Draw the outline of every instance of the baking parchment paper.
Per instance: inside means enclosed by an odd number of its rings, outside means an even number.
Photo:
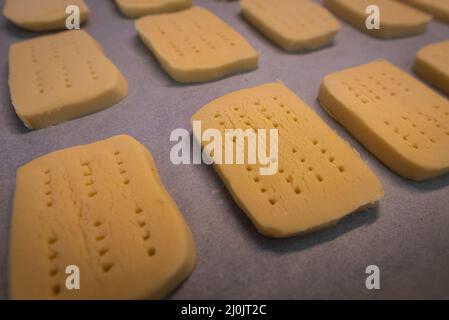
[[[211,10],[243,35],[261,54],[259,70],[208,83],[193,85],[179,85],[169,77],[138,38],[132,20],[123,17],[112,0],[86,0],[92,11],[88,23],[83,27],[101,43],[107,55],[121,70],[129,81],[129,96],[120,103],[101,112],[45,129],[28,131],[15,114],[9,98],[7,60],[8,48],[11,43],[40,35],[20,29],[0,17],[0,299],[8,299],[8,277],[9,233],[16,168],[37,157],[58,149],[91,142],[118,134],[130,134],[147,146],[153,154],[165,186],[178,205],[193,233],[197,251],[197,262],[193,275],[168,297],[174,299],[327,299],[346,298],[369,299],[392,298],[449,298],[449,175],[418,184],[397,176],[378,161],[320,108],[316,100],[321,79],[328,73],[381,58],[386,59],[410,73],[416,52],[425,45],[449,38],[449,26],[433,20],[425,34],[396,40],[380,40],[367,36],[344,23],[332,46],[313,52],[289,54],[277,48],[242,19],[238,2],[199,0],[193,2]],[[358,151],[383,182],[386,194],[378,209],[349,216],[335,227],[309,235],[280,240],[272,239],[259,235],[249,220],[234,202],[211,166],[202,165],[172,165],[169,157],[172,144],[169,140],[171,131],[177,128],[190,129],[190,116],[207,102],[230,92],[280,79],[313,108],[322,118]],[[381,290],[368,291],[365,287],[365,268],[373,263],[381,269]]]

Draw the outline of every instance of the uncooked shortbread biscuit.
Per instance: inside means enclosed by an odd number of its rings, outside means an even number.
[[[449,101],[445,99],[400,69],[385,61],[376,61],[371,63],[327,75],[322,82],[318,98],[324,108],[340,123],[386,165],[402,176],[415,180],[423,180],[449,172]]]
[[[449,94],[449,41],[443,41],[445,42],[436,43],[423,48],[417,54],[414,66],[415,72],[431,84]]]
[[[207,10],[199,7],[194,7],[190,9],[174,13],[143,17],[136,21],[136,27],[140,36],[145,44],[155,55],[163,67],[175,80],[186,83],[210,81],[240,72],[248,71],[256,69],[258,65],[258,54],[246,41],[243,37],[213,14]]]
[[[66,7],[73,5],[77,6],[80,10],[80,23],[84,23],[87,19],[89,14],[89,9],[83,0],[6,0],[6,1],[3,11],[3,15],[9,20],[18,26],[25,29],[35,31],[62,30],[66,28],[66,20],[68,16],[66,13]]]
[[[193,270],[195,255],[194,245],[191,233],[176,205],[162,185],[153,158],[146,148],[130,136],[122,135],[88,145],[78,146],[54,152],[34,160],[20,168],[17,173],[12,222],[10,275],[11,295],[13,299],[122,299],[161,298],[182,282]],[[80,290],[70,290],[66,289],[66,268],[70,265],[78,266],[80,273]]]
[[[241,6],[244,17],[267,37],[283,49],[288,51],[309,50],[318,48],[331,42],[339,30],[340,26],[337,20],[325,9],[321,6],[308,0],[241,0]]]
[[[449,22],[449,1],[445,0],[400,0],[405,3],[413,6],[430,14],[436,18],[440,20],[445,22]]]
[[[331,11],[344,20],[355,27],[373,36],[381,38],[391,38],[402,37],[421,33],[426,31],[428,23],[431,19],[431,16],[394,0],[324,0],[324,3]],[[365,12],[370,5],[377,5],[380,11],[380,29],[368,29],[366,25],[366,21],[370,14]]]
[[[225,129],[257,130],[262,129],[278,129],[278,157],[270,160],[278,163],[278,171],[273,175],[261,175],[259,169],[265,166],[259,161],[255,164],[222,164],[214,163],[215,168],[237,203],[248,216],[262,234],[274,237],[286,237],[313,231],[332,225],[350,213],[374,206],[383,196],[382,185],[356,152],[332,130],[302,101],[282,83],[273,83],[231,93],[211,102],[201,109],[192,117],[192,121],[201,121],[202,130],[218,129],[223,133]],[[245,148],[245,159],[248,159],[248,148]],[[207,143],[203,143],[203,147],[207,148]]]
[[[116,0],[117,4],[124,15],[131,18],[135,18],[150,14],[155,14],[160,13],[177,11],[185,9],[191,7],[192,1],[190,0]]]
[[[11,45],[9,53],[9,83],[11,95],[11,99],[17,114],[28,128],[42,128],[101,110],[118,102],[127,95],[127,82],[121,73],[103,53],[99,44],[86,32],[79,30],[73,30],[23,41]]]

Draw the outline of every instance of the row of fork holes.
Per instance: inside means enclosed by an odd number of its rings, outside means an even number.
[[[84,161],[86,162],[81,162],[81,165],[83,169],[84,184],[88,189],[87,195],[89,198],[93,198],[97,195],[97,191],[93,188],[94,183],[93,176],[93,171],[89,161]]]
[[[408,134],[402,134],[397,126],[393,130],[397,135],[401,136],[401,137],[404,142],[408,142],[410,137],[410,135]],[[412,143],[414,144],[407,144],[412,148],[417,150],[419,149],[419,145],[416,143]],[[385,120],[384,123],[386,126],[390,126],[391,124],[389,120]],[[430,141],[435,144],[435,140],[431,138],[430,137]],[[420,131],[420,134],[425,135],[427,134],[423,131]],[[413,127],[413,124],[412,125]]]
[[[49,208],[53,206],[53,202],[51,186],[51,173],[50,169],[46,169],[44,173],[45,175],[44,184],[45,192],[44,190],[45,198],[45,202],[47,207]]]
[[[200,35],[199,38],[203,44],[211,50],[216,50],[216,45],[212,43],[212,41],[206,38],[202,35]],[[235,43],[228,38],[225,34],[221,32],[217,32],[216,34],[220,39],[231,47],[235,46]],[[184,56],[184,53],[179,46],[177,46],[171,39],[169,42],[170,45],[179,56]],[[200,53],[198,46],[194,44],[190,39],[185,39],[186,43],[192,48],[195,53]],[[183,29],[176,22],[172,21],[171,23],[174,29],[178,32],[183,32]],[[159,31],[164,37],[167,33],[166,30],[160,26],[158,26]],[[193,23],[195,27],[201,30],[201,26],[193,20]]]
[[[266,107],[262,105],[260,101],[256,101],[255,100],[254,105],[259,108],[263,115],[267,120],[272,120],[273,116],[272,115],[267,113],[267,111],[268,111]],[[286,114],[290,116],[292,112],[284,103],[280,102],[279,101],[279,97],[275,96],[272,97],[273,100],[278,102],[279,107],[280,107],[284,110]],[[232,110],[238,113],[240,109],[238,106],[233,106]],[[222,116],[219,112],[215,113],[214,118],[218,118]],[[279,123],[275,122],[273,124],[274,129],[275,128],[279,128]],[[294,122],[298,122],[298,119],[294,114],[292,118]],[[242,112],[239,116],[242,120],[246,117],[245,116]],[[250,122],[247,119],[245,123],[247,126],[251,126]],[[222,126],[226,125],[225,124],[222,120],[219,124]]]
[[[368,79],[373,82],[384,91],[388,91],[388,93],[391,97],[395,97],[397,95],[397,91],[402,87],[404,91],[409,92],[410,90],[408,87],[403,85],[401,81],[397,80],[393,77],[388,75],[386,72],[382,72],[382,76],[386,78],[385,80],[381,80],[377,79],[373,76],[368,76]],[[360,100],[364,104],[369,103],[369,100],[364,97],[356,91],[354,87],[349,84],[345,81],[341,82],[341,84],[346,87],[349,91],[354,92],[354,96]],[[373,89],[369,88],[367,84],[361,82],[360,78],[354,78],[355,83],[360,83],[361,86],[371,94],[374,95],[374,98],[379,101],[383,100],[381,96],[374,91]],[[388,80],[393,83],[396,87],[396,89],[389,87],[382,82]]]
[[[274,10],[272,8],[261,2],[258,2],[254,5],[266,13],[271,14],[271,18],[276,20],[290,29],[295,28],[299,28],[303,29],[309,27],[316,28],[317,23],[320,25],[328,19],[327,16],[323,16],[320,12],[316,11],[312,12],[308,10],[300,11],[302,10]]]
[[[50,264],[49,276],[52,278],[56,277],[60,273],[55,260],[58,256],[58,252],[55,247],[59,239],[56,235],[52,235],[54,236],[49,237],[47,241],[49,250],[49,254],[48,257]],[[51,186],[51,171],[52,170],[48,169],[44,172],[45,176],[44,185],[45,186],[46,206],[51,208],[53,205]],[[57,283],[52,286],[51,290],[54,295],[58,295],[61,290],[61,285]]]
[[[49,237],[47,241],[49,250],[49,254],[48,258],[51,266],[50,265],[49,274],[50,278],[54,279],[59,273],[60,272],[58,267],[56,261],[55,261],[59,254],[56,248],[57,242],[59,241],[58,236],[54,235],[50,237]],[[51,288],[53,295],[57,295],[59,294],[61,290],[61,286],[59,283],[55,283]]]
[[[433,108],[438,111],[445,115],[445,116],[449,116],[449,111],[446,111],[442,110],[442,108],[438,105],[434,105]]]
[[[123,160],[121,158],[121,152],[119,151],[115,151],[114,154],[119,171],[120,174],[123,178],[123,184],[128,185],[130,181],[129,179],[125,177],[126,171]],[[143,241],[147,241],[150,239],[151,235],[150,231],[145,227],[147,227],[147,223],[145,220],[141,219],[137,219],[137,223],[144,231],[142,232],[144,232],[142,237]],[[147,249],[147,253],[149,257],[151,257],[155,255],[157,250],[153,247],[151,247]],[[135,206],[134,213],[138,215],[142,215],[143,209],[137,204],[135,204]]]
[[[100,259],[104,259],[105,255],[110,251],[110,248],[105,246],[104,243],[107,238],[107,233],[105,232],[103,222],[99,220],[98,220],[93,223],[93,227],[95,228],[96,239],[98,250],[97,248],[97,253],[100,258]],[[101,268],[104,273],[108,273],[113,267],[115,263],[107,262],[101,262]]]
[[[120,151],[115,151],[114,154],[116,161],[116,165],[117,163],[118,170],[122,178],[122,182],[124,185],[128,185],[130,182],[129,178],[126,177],[126,175],[127,171],[126,171],[123,160],[122,160]]]
[[[142,237],[143,241],[147,242],[151,238],[151,234],[149,230],[146,228],[147,224],[145,220],[138,220],[137,222],[139,227],[143,230],[143,235]],[[156,250],[154,247],[150,246],[146,251],[147,251],[147,255],[150,257],[152,257],[156,254]],[[138,207],[136,207],[135,212],[137,213],[141,213],[142,211],[143,210]]]
[[[445,134],[449,136],[449,131],[441,126],[441,125],[436,119],[431,117],[432,116],[427,115],[420,111],[417,111],[418,115],[424,117],[426,121],[435,123],[434,124],[436,129],[441,130],[445,130]],[[422,135],[427,137],[427,133],[423,130],[419,130],[417,124],[411,120],[408,116],[402,115],[401,119],[409,123],[410,123],[411,127],[418,131]],[[408,141],[409,135],[410,134],[405,134],[401,136],[404,141]],[[394,127],[394,131],[396,134],[400,134],[400,131],[398,127]],[[390,126],[391,124],[390,120],[385,120],[384,123],[386,126]],[[431,143],[436,143],[435,139],[431,137],[428,138]],[[414,144],[410,146],[414,148],[414,149],[418,149],[418,146],[415,142]],[[435,109],[440,109],[440,107],[438,106],[434,106]]]
[[[287,178],[286,176],[286,182],[292,186],[294,192],[298,195],[300,195],[302,191],[300,187],[296,185],[295,186],[293,182],[293,178],[290,174]],[[267,188],[265,186],[261,186],[259,190],[260,190],[261,193],[265,193],[267,192]],[[259,183],[260,182],[260,178],[259,176],[256,176],[252,178],[255,183]],[[252,172],[253,171],[253,167],[247,164],[246,169],[248,172]],[[275,198],[271,197],[270,196],[269,201],[273,206],[276,202]],[[283,169],[279,170],[280,173],[283,173]]]
[[[88,70],[89,68],[89,74],[92,80],[94,80],[94,81],[98,79],[98,75],[92,61],[91,60],[87,60]]]
[[[146,242],[146,241],[150,240],[151,236],[151,232],[148,230],[147,226],[147,222],[143,219],[138,219],[137,222],[138,226],[143,230],[143,233],[142,240]],[[153,257],[156,253],[156,249],[153,247],[149,247],[147,250],[147,254],[149,257]],[[143,212],[142,208],[136,204],[135,207],[134,212],[139,215]]]
[[[68,68],[64,63],[61,67],[61,71],[63,78],[64,82],[64,86],[69,89],[70,87],[71,89],[73,85],[71,81],[70,74]],[[39,93],[44,94],[45,92],[43,81],[42,72],[40,71],[36,71],[35,74],[35,79],[36,83]],[[87,63],[89,71],[90,78],[94,81],[98,79],[98,75],[96,72],[95,68],[90,60],[88,60]]]
[[[178,56],[183,57],[184,53],[180,46],[177,45],[172,41],[170,39],[169,44],[176,53]],[[195,43],[188,39],[184,40],[187,44],[193,51],[194,52],[198,54],[202,52],[201,51],[200,49]],[[217,47],[211,42],[205,38],[204,37],[200,37],[200,39],[203,43],[205,45],[211,50],[215,50]],[[232,41],[232,45],[234,45]]]
[[[293,181],[294,180],[292,175],[288,175],[285,179],[288,184],[292,185],[294,192],[299,195],[302,192],[300,186],[294,186]],[[324,180],[323,176],[315,172],[315,176],[318,182],[323,182]],[[346,168],[342,165],[336,167],[340,173],[344,173]],[[336,157],[330,156],[328,157],[329,162],[334,164]],[[273,205],[277,203],[275,198],[269,198],[269,202]],[[253,167],[247,164],[246,169],[249,172],[253,171]],[[260,181],[260,177],[256,176],[253,179],[254,182],[259,183]],[[259,190],[264,194],[267,190],[263,185]],[[312,166],[308,166],[307,169],[310,172],[314,172],[314,168]],[[284,175],[285,171],[283,168],[279,168],[279,173]],[[292,153],[297,153],[298,151],[294,146],[292,149]],[[306,163],[306,159],[304,157],[300,159],[301,163]],[[321,154],[326,154],[327,150],[325,149],[321,149]],[[314,139],[313,144],[318,146],[318,141]]]
[[[422,117],[428,122],[432,122],[437,130],[447,130],[447,127],[441,125],[439,121],[435,118],[429,115],[422,112],[423,111],[418,111],[417,114]],[[445,116],[449,116],[449,112],[444,112],[441,110],[440,112],[440,106],[436,105],[434,105],[433,108],[438,111],[445,115]]]

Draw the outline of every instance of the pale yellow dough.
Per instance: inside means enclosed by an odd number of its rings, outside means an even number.
[[[141,38],[146,45],[155,55],[165,70],[177,81],[186,83],[212,81],[236,73],[257,69],[258,63],[258,54],[246,41],[242,36],[208,10],[200,7],[194,7],[190,9],[175,13],[155,15],[141,18],[136,21],[136,28]]]
[[[332,41],[340,28],[338,21],[325,9],[321,6],[311,1],[307,0],[241,0],[241,6],[244,17],[268,38],[280,47],[287,51],[311,50],[324,46]]]
[[[260,233],[273,237],[286,237],[313,231],[332,225],[350,213],[375,206],[383,196],[383,189],[381,183],[353,149],[332,130],[302,101],[282,83],[272,83],[231,93],[213,101],[202,108],[192,117],[192,121],[201,121],[203,131],[211,128],[218,129],[223,133],[225,129],[279,129],[279,153],[277,159],[271,159],[278,163],[278,171],[273,175],[261,175],[259,170],[261,166],[259,161],[255,164],[214,164],[215,168],[237,203],[252,221]],[[247,160],[248,152],[244,152]],[[203,142],[203,147],[208,144]]]
[[[400,0],[407,4],[411,5],[417,8],[430,14],[436,18],[444,22],[449,23],[449,1],[445,0]]]
[[[76,5],[80,10],[80,23],[84,23],[87,19],[89,14],[89,9],[83,0],[6,0],[3,10],[3,15],[9,20],[18,26],[27,30],[36,31],[62,30],[66,28],[66,20],[68,16],[66,13],[67,6]]]
[[[402,176],[415,180],[423,180],[441,175],[449,171],[449,101],[439,95],[400,69],[385,61],[376,61],[371,63],[327,75],[322,82],[318,98],[324,108],[371,152],[376,156],[387,166]]]
[[[155,14],[160,13],[177,11],[185,9],[191,7],[192,0],[115,0],[121,11],[124,15],[130,18],[135,18],[150,14]]]
[[[437,43],[422,48],[417,54],[414,66],[414,71],[429,83],[440,89],[449,95],[449,41],[445,41]]]
[[[408,36],[424,32],[426,31],[428,23],[431,19],[431,16],[413,8],[394,0],[324,0],[325,6],[342,19],[362,31],[373,36],[380,38],[394,38]],[[366,26],[366,21],[369,15],[366,12],[366,8],[370,5],[377,5],[380,10],[380,29],[368,29]]]
[[[17,114],[28,128],[38,129],[102,110],[118,102],[126,96],[128,89],[127,82],[121,73],[103,53],[99,44],[87,33],[81,30],[73,30],[51,35],[38,37],[12,44],[9,51],[9,83],[12,103]]]
[[[10,260],[10,286],[12,299],[124,299],[161,298],[177,286],[193,271],[195,251],[191,233],[176,205],[164,188],[159,177],[152,157],[146,148],[130,136],[121,135],[91,144],[78,146],[54,152],[34,160],[20,168],[17,173],[16,188],[13,207]],[[68,265],[77,265],[80,271],[80,290],[67,290],[65,283],[68,276],[65,271]]]

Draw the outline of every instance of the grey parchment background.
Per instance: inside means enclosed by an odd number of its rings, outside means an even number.
[[[210,9],[242,34],[261,53],[260,68],[255,71],[200,85],[179,85],[168,77],[138,39],[132,21],[123,17],[112,0],[87,0],[92,14],[84,28],[99,41],[112,61],[121,69],[129,82],[129,96],[120,103],[102,112],[38,131],[27,131],[16,116],[9,99],[7,60],[8,47],[11,43],[39,35],[24,31],[0,18],[0,293],[0,299],[8,299],[8,278],[9,228],[16,169],[34,158],[54,150],[94,141],[118,134],[131,134],[149,148],[157,163],[162,180],[184,215],[194,235],[197,251],[197,263],[192,276],[169,297],[174,299],[227,298],[262,299],[359,298],[364,299],[395,298],[449,298],[449,175],[420,184],[406,180],[388,170],[351,137],[318,106],[316,98],[321,79],[328,73],[383,57],[410,73],[415,54],[422,46],[449,38],[449,25],[432,21],[427,34],[391,41],[379,40],[366,36],[344,23],[333,45],[319,51],[300,54],[286,54],[266,40],[241,18],[238,2],[199,0],[193,2]],[[383,182],[386,194],[378,209],[350,216],[333,228],[310,235],[282,240],[269,239],[259,235],[244,214],[235,204],[212,168],[204,165],[174,166],[169,162],[170,132],[176,128],[190,129],[190,117],[198,109],[211,100],[238,89],[274,81],[280,79],[311,106],[333,128],[354,146]],[[365,267],[376,263],[381,269],[381,291],[365,290]]]

